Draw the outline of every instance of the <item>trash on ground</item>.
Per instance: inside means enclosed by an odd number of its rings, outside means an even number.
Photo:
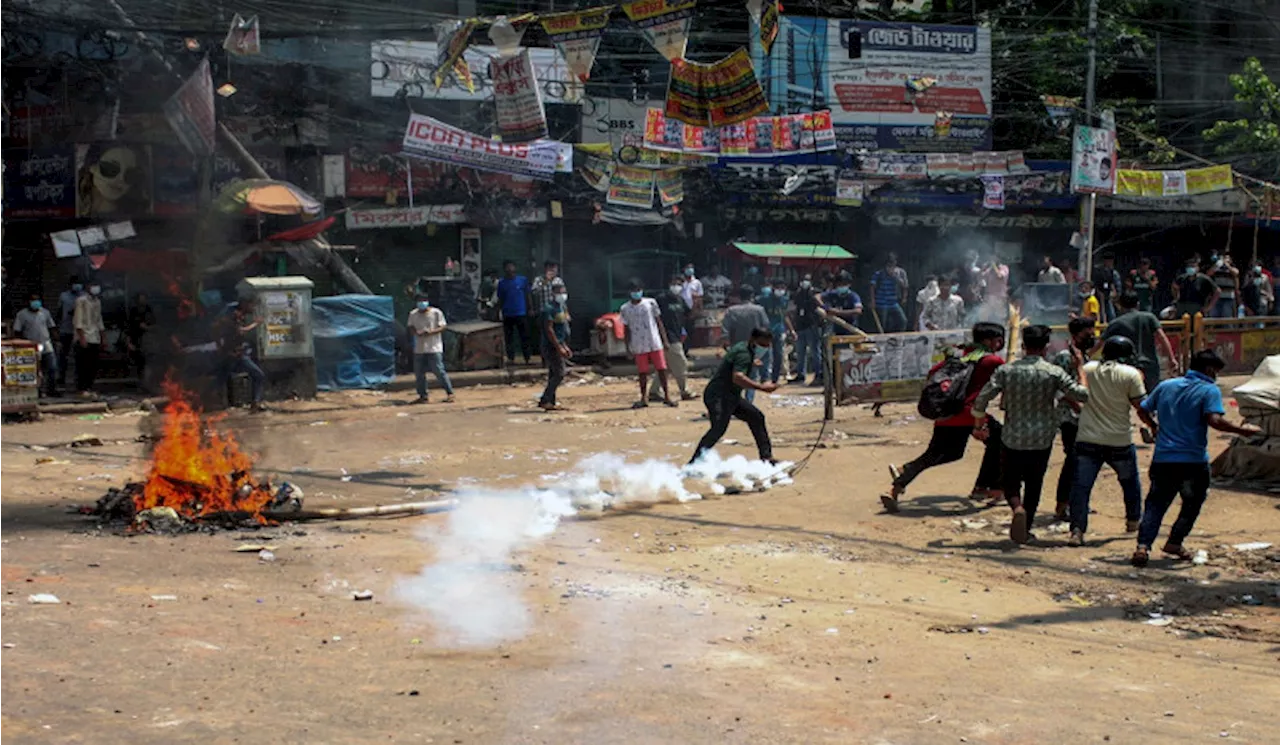
[[[1247,542],[1245,543],[1235,544],[1232,546],[1235,550],[1243,552],[1262,550],[1270,548],[1274,544],[1267,542]]]
[[[167,594],[161,594],[157,595],[150,595],[151,599],[155,601],[175,601],[178,599],[177,595]]]
[[[62,601],[55,595],[47,593],[39,593],[35,594],[29,595],[28,602],[32,604],[61,604]]]
[[[279,547],[270,545],[258,544],[241,544],[233,549],[234,552],[247,553],[259,553],[262,551],[275,551]]]
[[[59,459],[49,456],[43,456],[35,459],[35,465],[69,465],[71,461]]]
[[[365,601],[372,600],[374,596],[373,592],[369,590],[361,590],[357,591],[352,591],[352,597],[354,601]]]
[[[258,557],[260,561],[265,562],[273,562],[275,559],[275,555],[271,550],[263,549],[258,552]]]
[[[80,434],[69,443],[69,447],[75,448],[82,447],[94,447],[103,446],[103,439],[89,434]]]

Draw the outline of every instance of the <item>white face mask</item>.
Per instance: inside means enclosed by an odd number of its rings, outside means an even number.
[[[91,286],[90,289],[90,294],[96,296],[101,295],[101,288],[97,286]]]
[[[682,285],[675,284],[677,285],[669,285],[669,291],[673,294],[681,294],[682,290]]]
[[[564,304],[567,300],[568,295],[564,293],[560,293],[553,296],[555,301],[560,304]]]

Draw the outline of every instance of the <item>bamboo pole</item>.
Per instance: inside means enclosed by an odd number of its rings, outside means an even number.
[[[359,519],[373,517],[406,516],[451,510],[458,505],[458,499],[438,500],[404,503],[366,507],[336,508],[306,508],[295,511],[264,511],[263,516],[272,520],[285,521],[335,520]]]

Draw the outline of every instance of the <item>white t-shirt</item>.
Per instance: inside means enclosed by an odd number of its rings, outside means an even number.
[[[658,327],[661,311],[653,298],[642,298],[638,303],[630,302],[623,304],[619,312],[622,322],[630,330],[630,342],[629,351],[633,354],[644,354],[664,349]]]
[[[704,294],[704,290],[702,282],[696,278],[689,278],[684,284],[682,290],[682,297],[688,309],[694,307],[693,297],[701,298]]]
[[[1037,276],[1040,283],[1046,283],[1063,284],[1067,282],[1062,271],[1056,267],[1051,266],[1047,269],[1042,269]]]
[[[446,325],[445,316],[439,308],[430,307],[424,311],[415,308],[409,315],[407,325],[414,333],[414,354],[443,353],[443,334],[419,335],[418,330],[435,331],[441,329]]]
[[[1084,370],[1090,397],[1081,409],[1077,441],[1112,447],[1125,447],[1132,444],[1132,422],[1130,414],[1132,400],[1141,398],[1146,394],[1142,374],[1137,368],[1118,362],[1093,362],[1086,363]]]

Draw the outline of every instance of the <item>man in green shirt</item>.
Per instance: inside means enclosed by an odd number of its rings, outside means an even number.
[[[704,391],[704,402],[707,408],[710,427],[697,446],[691,464],[699,460],[705,452],[713,448],[724,435],[732,418],[737,418],[747,423],[754,437],[760,460],[774,462],[771,444],[763,413],[741,395],[745,388],[771,393],[779,387],[776,382],[758,382],[750,377],[756,357],[771,346],[774,334],[766,327],[758,327],[752,330],[748,341],[735,343],[727,350],[720,366]]]

